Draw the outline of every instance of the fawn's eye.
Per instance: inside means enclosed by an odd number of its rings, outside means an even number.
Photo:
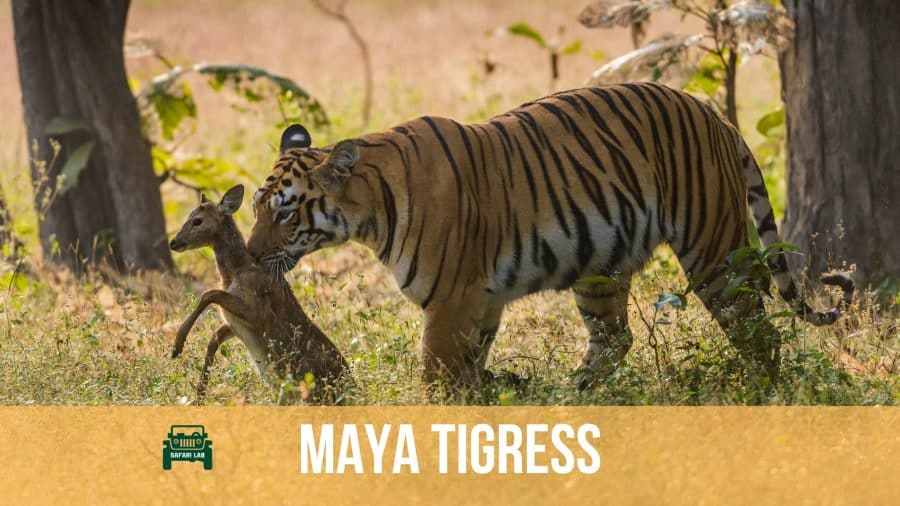
[[[202,219],[200,218],[195,218],[191,223],[193,227],[196,227],[201,225],[202,223]]]

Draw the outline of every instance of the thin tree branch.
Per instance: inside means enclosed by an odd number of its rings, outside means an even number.
[[[335,7],[329,7],[321,0],[312,0],[313,5],[322,13],[342,23],[346,28],[359,49],[363,60],[364,68],[364,91],[363,114],[363,130],[369,125],[371,115],[373,86],[373,73],[369,49],[368,45],[358,31],[353,23],[346,14],[345,9],[348,0],[342,0],[336,3]]]
[[[736,52],[733,48],[729,53],[728,61],[726,65],[726,110],[729,121],[739,130],[736,100],[736,84],[737,62],[738,57]]]
[[[158,176],[158,182],[161,186],[165,181],[171,181],[178,185],[195,191],[198,195],[206,191],[210,191],[210,188],[202,187],[191,184],[179,179],[174,169],[169,169]]]

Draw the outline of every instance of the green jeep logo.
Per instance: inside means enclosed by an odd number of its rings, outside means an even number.
[[[203,425],[172,425],[168,434],[168,439],[163,441],[163,470],[170,470],[173,461],[185,461],[189,462],[202,461],[205,470],[211,470],[213,465],[212,442],[207,439],[208,435]]]

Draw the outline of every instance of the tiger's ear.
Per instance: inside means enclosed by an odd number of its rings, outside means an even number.
[[[236,185],[228,190],[222,198],[218,206],[219,211],[226,215],[232,215],[239,209],[242,203],[244,190],[243,185]]]
[[[353,168],[357,163],[359,159],[359,151],[356,143],[352,140],[343,140],[336,144],[329,155],[324,162],[311,171],[312,176],[328,193],[340,190],[351,174]]]
[[[307,148],[311,146],[311,137],[306,128],[298,124],[293,124],[286,128],[282,135],[280,143],[280,150],[282,153],[289,149],[296,148]]]

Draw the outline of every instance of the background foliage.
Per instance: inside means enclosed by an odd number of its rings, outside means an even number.
[[[134,2],[128,28],[133,45],[127,61],[135,92],[139,94],[162,188],[168,228],[172,233],[196,201],[196,189],[224,190],[236,181],[254,187],[269,172],[281,126],[300,117],[312,128],[314,143],[321,146],[359,133],[365,93],[362,64],[343,27],[309,5],[279,0],[248,3],[207,0],[186,3],[165,1]],[[900,301],[862,295],[846,319],[832,328],[815,328],[793,322],[781,301],[766,301],[771,315],[786,335],[782,384],[772,392],[743,362],[693,295],[671,252],[662,248],[634,281],[629,316],[636,343],[626,366],[594,390],[579,393],[570,383],[587,335],[569,294],[541,293],[508,307],[489,365],[496,373],[507,370],[528,379],[520,385],[500,382],[477,389],[458,401],[494,404],[746,404],[896,404],[900,398],[898,368]],[[118,276],[99,269],[79,279],[43,263],[35,250],[36,219],[27,174],[26,138],[18,120],[0,125],[0,179],[27,262],[13,259],[0,264],[0,402],[22,404],[152,404],[191,403],[206,340],[218,322],[213,312],[196,326],[182,359],[168,359],[175,328],[216,275],[209,250],[176,255],[179,275]],[[582,26],[585,0],[499,2],[410,3],[395,1],[349,3],[345,11],[369,45],[374,71],[374,104],[369,130],[380,129],[426,113],[478,122],[548,91],[581,86],[593,72],[635,48],[706,32],[706,22],[668,9],[649,9],[637,32],[631,26],[598,30]],[[405,300],[377,260],[361,247],[348,246],[311,255],[296,269],[291,282],[311,317],[332,337],[350,361],[359,386],[348,394],[348,403],[415,404],[446,400],[432,398],[418,381],[417,345],[421,330],[421,312]],[[763,54],[741,59],[737,76],[739,123],[762,165],[778,216],[784,206],[783,117],[780,107],[776,62]],[[213,370],[211,403],[277,403],[277,391],[257,378],[237,341],[230,341]],[[681,86],[720,102],[724,77],[722,60],[707,52],[694,60]],[[0,103],[10,118],[21,118],[12,47],[0,46],[0,66],[13,70],[0,78]],[[8,7],[0,0],[0,36],[12,40]],[[245,208],[237,214],[245,231],[253,215]],[[558,76],[552,79],[552,55],[557,54]],[[497,36],[495,27],[511,27],[507,36]],[[826,305],[828,294],[817,294],[816,305]],[[196,64],[203,61],[229,62],[229,66]],[[404,27],[403,37],[383,26]],[[196,30],[196,19],[204,19],[204,30]],[[68,159],[77,173],[78,157]]]

